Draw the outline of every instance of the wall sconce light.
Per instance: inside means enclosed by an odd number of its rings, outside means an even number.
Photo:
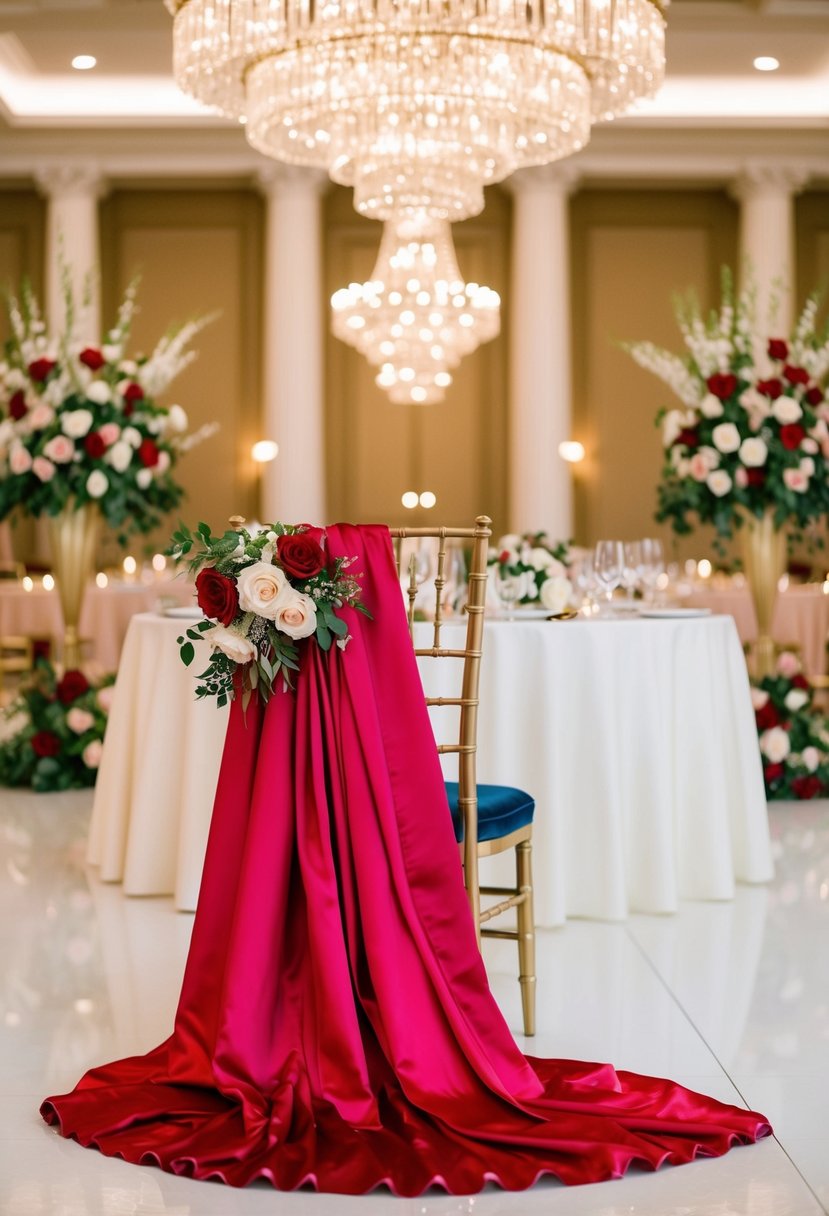
[[[279,446],[274,440],[264,439],[253,444],[251,450],[251,458],[258,464],[265,464],[271,462],[277,457],[279,450]]]
[[[437,499],[435,494],[431,491],[425,491],[419,494],[415,491],[411,490],[404,493],[401,498],[401,502],[404,508],[409,509],[414,509],[419,505],[425,509],[431,509],[436,505]]]
[[[562,459],[569,463],[579,463],[585,458],[585,449],[583,444],[577,441],[571,440],[560,442],[558,449],[559,454]]]

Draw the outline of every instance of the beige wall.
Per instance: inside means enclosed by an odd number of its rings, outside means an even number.
[[[807,191],[797,198],[795,205],[796,249],[796,299],[798,307],[813,290],[820,289],[823,294],[822,307],[819,315],[823,319],[829,317],[829,187],[825,186]]]
[[[711,550],[711,531],[699,529],[690,537],[676,540],[668,527],[653,522],[663,449],[653,420],[660,407],[672,403],[669,389],[636,365],[618,344],[644,338],[679,352],[682,348],[671,305],[673,294],[693,287],[705,308],[718,299],[720,266],[737,262],[737,206],[724,193],[711,191],[623,190],[583,190],[571,202],[574,387],[573,437],[583,441],[588,455],[575,476],[575,534],[577,542],[591,546],[601,537],[632,539],[646,535],[661,535],[675,557],[699,556]]]
[[[261,338],[261,275],[263,203],[254,190],[116,190],[101,207],[103,318],[108,324],[129,281],[140,274],[139,311],[134,325],[132,350],[148,351],[171,324],[216,311],[219,315],[195,340],[198,358],[171,386],[166,399],[182,403],[194,428],[211,421],[220,422],[220,432],[184,456],[177,470],[187,496],[177,515],[192,525],[203,519],[219,529],[233,513],[256,517],[259,491],[249,447],[259,437]],[[136,554],[145,545],[151,550],[165,544],[178,517],[173,516],[149,539],[132,540],[129,545]]]
[[[502,334],[462,361],[442,404],[427,406],[394,406],[374,383],[375,372],[361,355],[330,335],[328,300],[335,289],[370,277],[379,245],[381,225],[362,219],[353,210],[350,191],[334,187],[325,198],[325,307],[327,490],[330,518],[415,525],[435,516],[458,524],[484,512],[503,522],[506,508],[506,344],[507,308],[502,311]],[[505,297],[507,289],[510,203],[503,191],[491,190],[483,215],[453,228],[460,270],[465,279],[489,285]],[[438,505],[431,511],[403,509],[400,496],[407,490],[434,491]]]

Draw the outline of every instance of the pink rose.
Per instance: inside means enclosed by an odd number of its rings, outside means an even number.
[[[801,664],[796,654],[790,651],[784,651],[778,656],[777,665],[777,670],[779,674],[789,679],[800,671]]]
[[[88,711],[76,706],[69,710],[66,717],[67,726],[76,734],[82,734],[93,726],[95,721],[94,715]]]
[[[810,454],[815,454],[820,450],[817,442],[813,437],[808,437],[801,442],[801,450]]]
[[[747,470],[741,466],[736,469],[734,477],[735,483],[738,488],[747,488],[749,481]]]
[[[43,429],[51,424],[54,419],[54,411],[51,406],[41,403],[29,412],[28,423],[32,430],[38,430]]]
[[[114,695],[114,685],[106,685],[98,690],[96,697],[99,706],[105,713],[109,713],[111,709]]]
[[[119,439],[121,432],[121,428],[115,422],[110,422],[102,425],[97,432],[107,447],[111,446]]]
[[[786,468],[783,473],[784,484],[793,491],[799,493],[805,493],[809,485],[809,477],[799,468]]]
[[[71,439],[64,435],[57,435],[47,442],[44,448],[44,455],[57,464],[67,463],[73,460],[75,449],[74,444]]]
[[[751,688],[751,697],[753,709],[757,712],[765,707],[769,700],[769,693],[766,691],[753,686]]]
[[[17,475],[21,475],[27,473],[32,467],[32,458],[28,450],[21,444],[16,444],[11,451],[9,461],[11,472]]]
[[[83,750],[82,755],[83,760],[86,767],[97,769],[99,766],[103,749],[103,745],[100,740],[96,739],[90,742]]]
[[[698,452],[690,459],[689,469],[691,477],[700,482],[704,482],[707,478],[710,471],[709,461],[706,456]]]
[[[42,482],[47,482],[51,480],[55,473],[56,467],[53,462],[42,456],[38,456],[33,460],[32,468],[35,475]]]
[[[820,764],[820,752],[816,747],[812,746],[804,747],[801,757],[804,765],[809,772],[815,772]]]

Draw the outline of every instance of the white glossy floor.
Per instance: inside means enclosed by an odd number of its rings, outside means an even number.
[[[265,1185],[240,1192],[125,1164],[63,1140],[40,1121],[37,1111],[42,1096],[70,1088],[87,1066],[148,1049],[165,1037],[171,1024],[192,918],[175,912],[167,899],[131,900],[92,879],[84,868],[84,836],[91,799],[86,795],[33,796],[0,791],[0,947],[2,958],[0,1081],[0,1211],[5,1216],[227,1216],[266,1213],[282,1216],[431,1216],[535,1214],[609,1216],[802,1216],[829,1211],[829,807],[822,803],[773,810],[778,876],[772,888],[742,888],[735,903],[685,905],[677,917],[637,917],[624,925],[578,922],[541,936],[539,973],[540,1031],[531,1048],[533,1054],[610,1060],[619,1067],[666,1075],[735,1103],[746,1103],[771,1117],[777,1137],[715,1160],[570,1191],[548,1181],[529,1192],[511,1196],[494,1190],[469,1199],[430,1194],[419,1200],[400,1200],[383,1193],[352,1199],[305,1193],[281,1196]],[[519,1025],[517,985],[509,974],[509,943],[487,943],[487,958],[495,991],[511,1025]]]

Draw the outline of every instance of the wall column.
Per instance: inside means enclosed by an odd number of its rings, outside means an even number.
[[[773,331],[781,336],[788,335],[793,321],[795,264],[794,197],[806,184],[807,174],[790,168],[750,166],[744,169],[733,184],[732,192],[741,204],[740,225],[740,249],[744,280],[754,281],[758,289],[757,314],[760,330],[764,333]],[[776,310],[771,318],[770,309],[776,302]]]
[[[321,192],[327,178],[316,172],[273,165],[261,171],[257,178],[267,202],[264,290],[264,345],[262,437],[274,440],[280,445],[277,459],[264,466],[261,509],[263,521],[326,523],[325,500],[321,230]]]
[[[571,167],[551,166],[518,173],[509,183],[514,195],[509,343],[510,371],[510,429],[509,450],[510,528],[515,531],[546,529],[555,540],[572,536],[573,518],[571,472],[558,453],[559,443],[571,436],[571,344],[568,198],[577,178]]]
[[[61,333],[66,325],[62,278],[64,267],[68,273],[73,287],[78,322],[76,327],[78,338],[95,343],[101,340],[98,201],[104,192],[104,181],[96,167],[79,165],[52,167],[37,174],[37,184],[48,200],[44,307],[49,329],[52,333]],[[84,308],[84,296],[88,291],[88,300]]]

